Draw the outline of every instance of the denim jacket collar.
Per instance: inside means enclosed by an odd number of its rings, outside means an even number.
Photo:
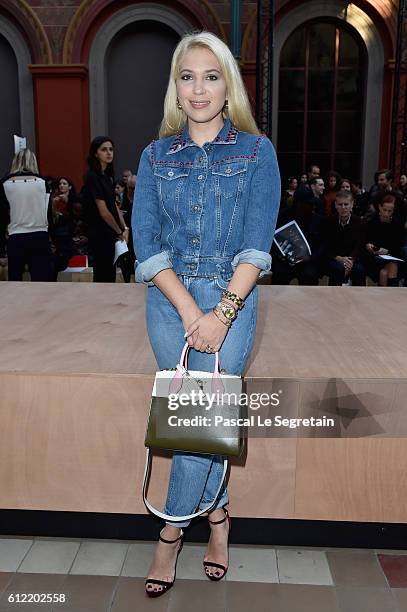
[[[212,144],[236,144],[238,132],[237,128],[231,123],[230,119],[226,118],[224,124],[217,136],[212,142]],[[182,131],[176,135],[174,140],[171,146],[167,152],[166,155],[176,153],[189,146],[197,146],[195,142],[190,138],[188,126],[187,124]]]

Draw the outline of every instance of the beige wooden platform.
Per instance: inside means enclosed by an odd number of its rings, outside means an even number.
[[[232,467],[229,489],[235,516],[364,521],[403,522],[407,521],[407,450],[406,439],[407,343],[406,290],[383,288],[278,287],[262,286],[257,341],[247,375],[248,392],[285,390],[279,411],[286,416],[305,416],[317,405],[323,412],[341,414],[340,438],[298,437],[294,429],[287,437],[249,439],[247,456]],[[145,453],[143,439],[155,364],[146,334],[144,319],[145,287],[138,285],[97,285],[89,283],[0,283],[0,321],[2,336],[0,355],[0,508],[59,510],[124,513],[145,513],[140,492]],[[155,464],[151,494],[152,501],[158,504],[163,501],[169,461],[161,457]]]

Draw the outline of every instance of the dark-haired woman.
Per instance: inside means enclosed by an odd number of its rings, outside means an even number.
[[[324,205],[325,215],[329,216],[335,213],[334,200],[335,202],[337,192],[339,191],[339,187],[341,180],[339,173],[333,170],[327,174],[325,181],[326,189],[323,197],[324,199]]]
[[[400,271],[398,261],[386,260],[379,256],[389,256],[400,258],[402,253],[404,230],[403,225],[400,219],[394,217],[396,198],[390,194],[386,194],[378,205],[378,211],[366,224],[365,234],[366,238],[366,267],[368,275],[380,286],[398,286],[399,282],[398,279]]]
[[[298,186],[298,181],[296,177],[290,176],[287,182],[287,189],[283,193],[281,199],[280,208],[280,212],[285,209],[293,205],[293,196]]]
[[[115,245],[117,240],[128,241],[128,231],[119,208],[116,203],[114,181],[113,157],[114,149],[112,140],[106,136],[95,137],[89,149],[88,164],[89,170],[86,176],[84,188],[85,206],[85,214],[89,229],[89,241],[93,256],[93,282],[116,282],[116,268],[114,263]]]
[[[54,258],[54,265],[55,281],[57,278],[58,272],[64,270],[68,265],[69,260],[73,253],[73,204],[77,199],[76,190],[71,180],[67,177],[62,176],[58,180],[58,185],[51,197],[52,223],[49,229],[51,238],[55,249]]]

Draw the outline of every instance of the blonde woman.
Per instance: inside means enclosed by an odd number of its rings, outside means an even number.
[[[1,224],[8,233],[7,247],[8,263],[8,280],[21,282],[25,265],[28,265],[31,281],[53,281],[53,273],[52,254],[50,246],[48,231],[48,205],[49,197],[44,179],[39,175],[37,161],[34,153],[28,148],[15,155],[12,164],[10,174],[3,178],[0,183],[0,217],[4,220]]]
[[[260,135],[252,115],[245,88],[237,65],[228,47],[212,33],[203,32],[184,36],[174,52],[159,138],[144,149],[139,167],[132,222],[136,255],[136,280],[147,284],[147,325],[150,341],[160,369],[173,367],[177,364],[186,336],[190,346],[189,367],[195,370],[213,371],[214,352],[219,350],[222,367],[227,373],[239,375],[243,373],[254,343],[257,305],[256,280],[271,269],[270,251],[280,199],[280,179],[274,148],[266,136]],[[167,498],[164,513],[174,517],[190,515],[197,507],[204,508],[213,500],[222,478],[222,457],[174,452]],[[173,519],[162,529],[146,584],[146,592],[152,598],[163,594],[174,584],[176,559],[182,544],[183,529],[189,521],[179,522]],[[216,499],[209,517],[211,534],[204,560],[204,570],[209,579],[216,581],[225,577],[228,565],[228,538],[230,527],[227,510],[228,496],[225,488]]]

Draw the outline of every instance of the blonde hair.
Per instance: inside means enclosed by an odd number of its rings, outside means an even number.
[[[215,35],[206,31],[185,35],[178,44],[173,54],[170,75],[164,103],[164,114],[158,135],[161,138],[173,135],[179,132],[187,124],[187,116],[183,110],[178,108],[177,103],[176,80],[178,76],[181,62],[186,52],[193,48],[205,48],[211,51],[218,60],[227,88],[227,109],[223,109],[223,118],[229,117],[237,129],[254,134],[259,134],[259,130],[254,119],[245,86],[236,61],[227,45]]]
[[[10,172],[13,173],[24,171],[28,171],[39,175],[39,171],[36,157],[34,153],[29,149],[24,149],[15,155],[13,159]]]

